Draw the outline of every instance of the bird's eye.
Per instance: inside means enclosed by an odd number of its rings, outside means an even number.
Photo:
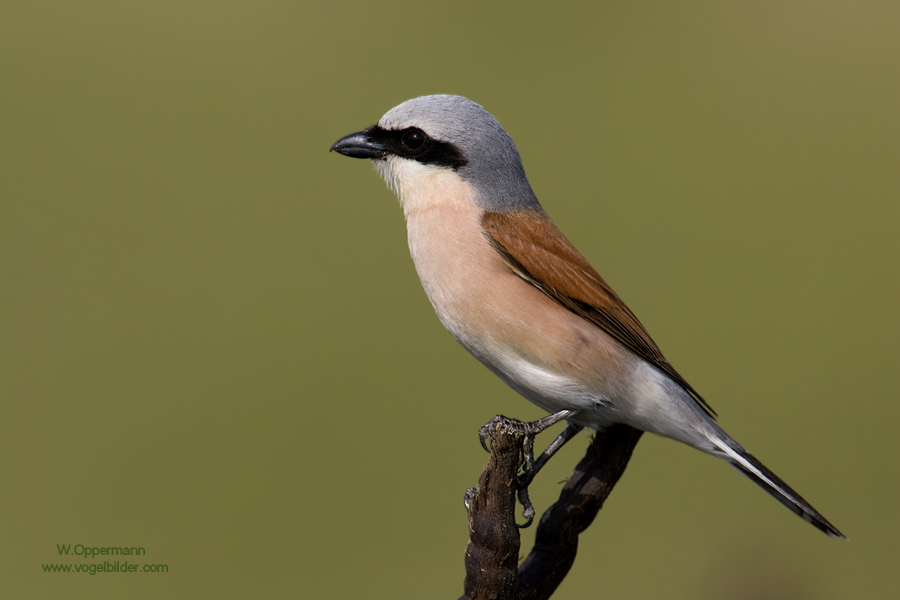
[[[425,133],[417,129],[411,129],[404,134],[401,141],[404,147],[413,152],[417,151],[423,147],[428,138]]]

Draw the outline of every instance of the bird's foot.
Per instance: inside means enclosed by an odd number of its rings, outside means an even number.
[[[479,489],[476,487],[471,487],[466,490],[464,497],[464,504],[467,510],[470,510],[472,507],[472,502],[475,497],[478,493]]]
[[[480,442],[485,451],[491,451],[486,443],[489,438],[493,439],[495,430],[500,426],[513,433],[534,438],[538,434],[562,420],[576,415],[579,411],[571,410],[563,410],[532,422],[526,422],[501,415],[497,415],[480,428],[479,433]]]
[[[526,422],[499,415],[493,418],[480,429],[479,436],[482,447],[488,452],[487,438],[493,439],[496,430],[501,427],[514,434],[522,435],[523,465],[517,479],[517,498],[523,506],[523,515],[526,521],[517,527],[526,528],[532,524],[535,515],[535,511],[528,494],[528,487],[536,474],[557,450],[583,428],[570,424],[564,432],[557,437],[536,461],[534,455],[534,445],[536,435],[559,422],[576,415],[578,411],[568,410],[563,410],[533,422]]]

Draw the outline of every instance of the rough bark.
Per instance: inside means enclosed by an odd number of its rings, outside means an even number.
[[[519,566],[520,535],[515,523],[517,474],[522,461],[522,438],[499,425],[493,432],[490,459],[479,479],[479,485],[468,497],[470,539],[465,556],[466,576],[462,600],[546,600],[552,595],[572,567],[577,553],[578,537],[592,522],[624,471],[642,432],[623,425],[617,425],[596,434],[586,453],[563,488],[558,501],[546,510],[540,520],[533,550]]]

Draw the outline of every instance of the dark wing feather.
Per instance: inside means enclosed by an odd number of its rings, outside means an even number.
[[[569,310],[595,324],[638,356],[668,376],[690,394],[712,417],[716,413],[678,372],[670,364],[637,318],[617,295],[543,212],[532,211],[516,213],[485,213],[482,224],[490,242],[514,272]]]

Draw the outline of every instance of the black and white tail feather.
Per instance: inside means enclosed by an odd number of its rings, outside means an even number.
[[[795,491],[759,461],[731,439],[712,439],[713,444],[721,451],[720,456],[728,461],[731,465],[750,479],[772,496],[806,521],[831,537],[843,539],[848,539]]]

